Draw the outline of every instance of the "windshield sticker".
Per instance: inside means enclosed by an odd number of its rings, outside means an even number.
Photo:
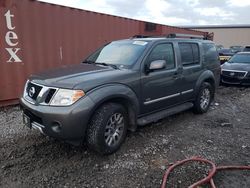
[[[133,44],[138,45],[144,46],[149,42],[141,41],[134,41]]]

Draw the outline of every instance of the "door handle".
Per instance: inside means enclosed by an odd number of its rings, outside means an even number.
[[[177,79],[178,77],[178,73],[176,71],[173,76],[174,79]]]

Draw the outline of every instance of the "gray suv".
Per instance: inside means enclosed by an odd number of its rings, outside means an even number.
[[[79,144],[85,141],[90,148],[102,154],[109,154],[116,151],[124,141],[128,130],[135,131],[138,126],[154,122],[168,116],[191,108],[197,113],[206,113],[213,99],[216,87],[220,80],[220,64],[217,51],[214,43],[206,40],[173,38],[156,38],[133,38],[124,40],[114,41],[100,48],[80,64],[47,71],[30,77],[26,83],[23,95],[20,100],[24,122],[28,127],[40,130],[43,134],[75,144]]]

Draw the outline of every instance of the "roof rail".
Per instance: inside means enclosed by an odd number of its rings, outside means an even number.
[[[169,34],[168,33],[167,38],[183,38],[198,39],[204,39],[206,38],[202,35],[195,35],[189,34],[175,33],[170,33],[172,34]]]
[[[153,36],[143,35],[135,35],[131,37],[134,38],[148,38]]]

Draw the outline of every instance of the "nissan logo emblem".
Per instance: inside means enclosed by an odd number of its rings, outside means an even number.
[[[35,93],[35,89],[36,88],[32,87],[29,89],[29,93],[28,93],[30,97],[33,97]]]
[[[235,74],[236,73],[232,72],[231,71],[230,76],[234,76]]]

